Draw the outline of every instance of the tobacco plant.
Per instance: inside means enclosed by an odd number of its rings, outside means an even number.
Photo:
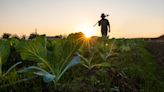
[[[68,69],[80,63],[80,57],[76,55],[75,54],[77,50],[79,47],[79,43],[75,40],[71,38],[68,38],[64,40],[49,40],[48,42],[45,36],[39,36],[34,39],[20,42],[16,48],[19,53],[20,51],[20,54],[23,60],[26,60],[36,62],[38,63],[38,66],[30,66],[23,69],[18,72],[20,73],[31,72],[36,75],[44,77],[43,78],[44,82],[49,82],[53,81],[55,83],[61,78]]]

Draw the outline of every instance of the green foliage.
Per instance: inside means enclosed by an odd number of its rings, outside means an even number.
[[[7,62],[8,55],[9,57],[10,49],[10,45],[8,41],[6,40],[0,40],[0,76],[2,76],[2,68],[3,62],[4,64],[6,60]]]
[[[6,40],[0,40],[0,77],[4,77],[5,76],[13,69],[22,62],[18,62],[13,65],[6,71],[4,71],[4,74],[2,70],[3,70],[2,68],[3,66],[3,64],[5,64],[9,56],[10,52],[10,41]]]
[[[111,65],[111,64],[107,62],[102,62],[100,63],[96,62],[98,63],[93,63],[93,61],[94,55],[93,55],[90,57],[88,59],[83,56],[79,54],[77,54],[81,57],[82,61],[81,64],[85,67],[90,70],[94,68],[103,67],[110,67]]]
[[[118,54],[117,56],[118,53],[114,50],[116,49],[115,40],[111,40],[113,41],[106,41],[105,45],[104,46],[103,42],[100,41],[93,45],[92,44],[90,49],[87,49],[89,50],[85,52],[85,47],[79,56],[83,59],[82,60],[81,65],[82,63],[82,65],[90,70],[94,68],[104,67],[108,67],[108,68],[112,66],[112,59],[117,58]],[[87,53],[88,55],[85,54]]]
[[[8,40],[0,40],[0,54],[1,60],[4,64],[5,61],[7,61],[7,57],[9,56],[10,50],[10,45]]]
[[[45,62],[46,58],[47,60],[46,56],[47,52],[46,47],[46,41],[45,37],[39,37],[36,39],[25,41],[23,41],[18,44],[16,48],[19,53],[20,51],[20,54],[23,60],[27,60],[31,61],[40,62],[40,61]]]
[[[28,67],[22,70],[18,71],[18,73],[23,73],[33,71],[33,74],[35,74],[43,77],[43,79],[45,82],[49,82],[54,80],[55,77],[56,76],[51,74],[45,70],[35,66],[31,66],[29,67]]]
[[[158,65],[156,63],[154,58],[145,48],[145,42],[141,39],[106,39],[106,43],[102,42],[101,38],[91,38],[90,40],[84,41],[87,40],[83,38],[79,40],[80,37],[84,37],[82,33],[78,33],[76,34],[70,34],[67,38],[61,39],[47,40],[45,36],[38,36],[35,38],[27,40],[23,39],[22,40],[13,38],[5,39],[0,39],[0,70],[1,74],[0,81],[0,91],[13,91],[22,92],[26,88],[26,92],[31,91],[38,92],[43,91],[68,92],[79,92],[83,91],[88,92],[163,92],[162,89],[163,82],[157,77],[160,77],[159,73],[157,69]],[[33,62],[29,64],[26,62]],[[78,64],[79,66],[73,67]],[[16,71],[10,71],[14,69]],[[51,84],[55,83],[55,86]],[[17,61],[21,61],[24,63],[19,62]],[[17,67],[20,63],[21,65]]]
[[[2,76],[2,62],[0,57],[0,76]]]
[[[44,36],[38,37],[35,39],[26,41],[22,41],[17,47],[17,51],[21,53],[20,54],[23,60],[36,61],[34,62],[43,63],[46,67],[47,65],[48,70],[47,71],[38,67],[35,67],[31,66],[27,68],[24,69],[23,72],[26,71],[36,70],[32,73],[42,76],[45,82],[49,82],[53,80],[55,81],[53,82],[57,82],[64,73],[70,68],[75,65],[79,63],[79,61],[80,61],[78,56],[73,57],[75,53],[78,48],[78,43],[77,45],[73,39],[60,40],[52,42],[50,43],[54,46],[51,47],[51,51],[49,50],[47,50],[46,43],[47,45],[47,41],[45,37]]]
[[[16,63],[9,68],[3,75],[4,76],[5,76],[13,69],[17,66],[23,62],[18,62]]]

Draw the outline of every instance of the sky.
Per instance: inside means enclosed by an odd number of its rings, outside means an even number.
[[[157,37],[164,34],[164,0],[0,0],[0,36],[4,33],[8,33],[22,35],[28,35],[33,32],[37,29],[38,34],[45,34],[50,36],[59,35],[66,35],[77,32],[81,31],[84,27],[89,28],[94,30],[87,30],[90,31],[94,31],[94,35],[99,36],[101,35],[99,26],[92,27],[96,22],[100,20],[101,13],[109,14],[108,20],[109,20],[111,27],[111,32],[109,33],[110,37],[120,38],[121,37],[127,38],[146,37]]]

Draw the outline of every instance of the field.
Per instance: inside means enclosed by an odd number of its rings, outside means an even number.
[[[67,38],[59,39],[48,39],[44,36],[38,36],[35,38],[30,39],[4,38],[0,40],[0,92],[59,92],[164,92],[164,69],[163,71],[164,63],[164,42],[145,41],[144,39],[108,39],[104,42],[101,38],[94,37],[90,38],[85,38],[82,33],[77,33],[75,34],[70,34]]]

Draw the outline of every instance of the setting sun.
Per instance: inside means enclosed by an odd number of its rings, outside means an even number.
[[[92,27],[88,26],[81,26],[83,27],[79,27],[78,30],[79,31],[81,31],[85,36],[86,37],[88,38],[95,35],[95,31]]]

